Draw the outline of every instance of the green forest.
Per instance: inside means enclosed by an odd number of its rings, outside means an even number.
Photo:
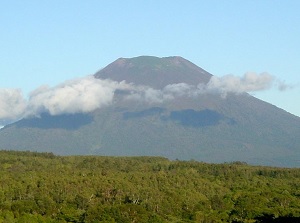
[[[173,161],[160,157],[114,157],[92,156],[57,156],[51,153],[0,151],[0,222],[62,222],[111,222],[130,223],[199,222],[300,222],[300,168],[283,168],[256,166],[251,166],[245,163],[238,162],[218,164],[211,164],[194,161]]]

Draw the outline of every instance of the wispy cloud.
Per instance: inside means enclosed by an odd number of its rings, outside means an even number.
[[[220,92],[221,94],[225,95],[228,93],[233,93],[252,92],[265,90],[271,88],[273,83],[275,79],[271,74],[265,73],[258,74],[251,72],[249,72],[244,74],[244,76],[240,77],[231,75],[227,75],[222,77],[219,77],[213,76],[207,85],[208,90]]]
[[[277,79],[275,84],[277,88],[279,91],[283,91],[290,90],[296,87],[296,85],[288,84],[285,83],[285,81],[278,80]]]
[[[187,96],[189,96],[187,97],[199,95],[199,89],[195,86],[184,83],[180,83],[176,84],[171,84],[166,86],[162,89],[156,89],[146,86],[136,86],[132,85],[132,89],[130,93],[125,96],[125,100],[136,100],[152,104],[155,103],[162,103],[166,101],[172,100],[178,97]]]

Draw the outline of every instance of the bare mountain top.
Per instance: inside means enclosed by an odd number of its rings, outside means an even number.
[[[182,83],[186,83],[192,85],[196,85],[200,83],[207,83],[210,79],[212,75],[189,61],[183,58],[178,56],[170,57],[164,57],[162,58],[150,56],[139,56],[141,57],[129,58],[120,58],[115,61],[104,68],[95,74],[95,78],[106,79],[111,79],[119,82],[125,80],[128,82],[130,82],[141,85],[146,85],[151,87],[160,89],[167,85],[171,84]]]

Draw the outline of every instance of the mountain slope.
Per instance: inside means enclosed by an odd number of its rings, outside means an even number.
[[[7,149],[43,151],[49,151],[59,154],[89,154],[130,156],[145,155],[163,156],[173,159],[195,159],[200,161],[215,162],[243,161],[254,164],[278,166],[300,166],[300,118],[290,114],[283,110],[253,97],[246,93],[240,94],[229,93],[225,98],[216,93],[206,92],[193,96],[186,94],[178,94],[174,98],[161,101],[127,100],[128,93],[121,93],[116,91],[114,101],[111,105],[85,114],[73,114],[52,116],[44,114],[39,117],[21,120],[0,130],[0,148]],[[157,58],[144,56],[130,59],[119,59],[95,74],[96,79],[111,79],[118,82],[123,80],[136,86],[146,85],[152,88],[150,92],[164,92],[167,86],[185,83],[195,87],[199,84],[207,84],[212,75],[188,61],[180,57]]]

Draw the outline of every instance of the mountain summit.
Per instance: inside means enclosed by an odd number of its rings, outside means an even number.
[[[201,83],[207,83],[210,79],[212,75],[189,61],[179,56],[158,58],[159,57],[147,56],[139,56],[141,57],[129,58],[120,58],[110,64],[106,67],[95,74],[95,78],[106,79],[111,79],[119,82],[125,80],[132,83],[140,85],[146,85],[154,88],[161,89],[167,85],[181,83],[185,83],[193,85]]]
[[[293,167],[300,167],[300,118],[290,114],[285,111],[245,93],[240,93],[229,92],[224,95],[217,90],[207,91],[209,85],[214,76],[192,63],[181,57],[167,57],[163,58],[144,56],[133,58],[120,58],[98,72],[82,84],[77,82],[70,82],[70,86],[63,85],[54,93],[47,91],[45,97],[38,95],[37,100],[56,96],[51,102],[56,102],[59,95],[66,99],[62,92],[67,89],[68,98],[72,102],[65,101],[61,104],[54,104],[56,114],[43,113],[37,116],[24,119],[0,129],[0,149],[45,151],[63,155],[87,155],[146,156],[162,156],[172,159],[188,160],[192,159],[208,162],[225,162],[240,161],[252,164]],[[38,111],[47,111],[48,104],[42,101],[43,107],[37,107]],[[77,91],[78,89],[86,89],[87,95]],[[84,107],[83,112],[79,113],[80,107]],[[72,91],[77,94],[71,96]]]

